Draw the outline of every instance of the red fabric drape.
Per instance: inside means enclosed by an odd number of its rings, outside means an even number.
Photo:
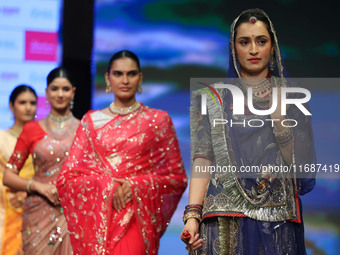
[[[148,108],[143,105],[135,113],[116,117],[102,127],[95,129],[91,117],[92,110],[84,116],[79,127],[68,158],[59,176],[57,186],[62,206],[68,223],[74,254],[112,254],[113,249],[131,225],[131,218],[136,217],[141,235],[144,242],[145,254],[156,254],[159,246],[159,240],[166,228],[181,196],[185,189],[187,180],[180,154],[176,134],[169,116],[166,112]],[[115,188],[120,184],[114,181],[117,178],[126,178],[131,183],[133,192],[133,202],[129,203],[120,213],[112,209],[112,198]]]

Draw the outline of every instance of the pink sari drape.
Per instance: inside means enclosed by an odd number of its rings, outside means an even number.
[[[72,254],[72,250],[71,246],[65,218],[61,210],[60,206],[56,206],[49,202],[49,200],[36,192],[32,192],[26,198],[23,207],[22,230],[23,250],[25,255],[43,255],[47,254],[54,255],[67,255]],[[69,152],[68,151],[72,143],[79,121],[74,119],[67,125],[65,136],[57,138],[55,133],[45,132],[37,121],[26,123],[21,134],[18,139],[13,153],[9,161],[17,169],[22,169],[24,162],[31,153],[33,160],[35,172],[33,178],[35,181],[46,184],[49,183],[55,184],[60,170]]]
[[[61,202],[68,224],[73,249],[75,254],[110,254],[129,228],[132,218],[136,217],[144,244],[145,254],[156,254],[159,246],[159,241],[167,226],[180,198],[186,187],[187,180],[180,154],[176,135],[170,118],[166,112],[149,108],[142,105],[139,110],[131,114],[123,116],[117,116],[100,128],[95,129],[91,117],[91,111],[84,116],[79,127],[68,158],[59,176],[57,184]],[[126,178],[131,183],[133,192],[133,201],[127,204],[126,208],[119,212],[112,208],[112,196],[119,183],[115,182],[115,178]]]

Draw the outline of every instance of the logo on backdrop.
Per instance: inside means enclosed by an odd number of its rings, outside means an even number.
[[[58,44],[57,36],[58,36],[56,32],[42,32],[30,31],[26,31],[25,38],[26,38],[25,49],[25,60],[49,61],[55,62],[57,59],[57,42]]]

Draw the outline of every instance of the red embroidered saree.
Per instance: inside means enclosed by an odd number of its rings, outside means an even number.
[[[95,128],[91,115],[97,112],[91,111],[84,116],[79,127],[68,158],[59,176],[57,185],[61,202],[68,224],[74,254],[111,254],[115,247],[130,227],[131,219],[136,217],[144,244],[145,254],[157,254],[160,239],[166,228],[181,196],[185,189],[187,180],[180,154],[176,135],[170,118],[166,112],[149,108],[142,105],[137,111],[131,114],[122,116],[118,115],[99,128]],[[119,212],[112,208],[112,196],[119,183],[115,182],[115,178],[126,178],[131,183],[133,192],[133,201],[127,204],[126,208]],[[134,245],[133,239],[130,246]]]

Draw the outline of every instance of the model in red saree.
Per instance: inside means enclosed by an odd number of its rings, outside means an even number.
[[[91,111],[84,116],[79,127],[68,158],[64,165],[58,178],[57,186],[61,202],[68,224],[74,254],[121,254],[122,248],[115,250],[121,240],[129,241],[131,247],[135,245],[135,240],[126,240],[125,234],[131,234],[129,231],[138,224],[139,235],[143,241],[143,254],[157,254],[160,239],[166,228],[181,196],[185,189],[187,180],[180,154],[177,138],[170,117],[166,112],[152,109],[142,105],[137,111],[127,115],[118,115],[112,118],[99,111]],[[127,204],[125,209],[119,212],[113,209],[112,202],[112,197],[116,188],[120,183],[114,180],[126,178],[132,186],[133,201]],[[104,118],[110,118],[102,124]],[[101,125],[97,124],[102,121]]]

